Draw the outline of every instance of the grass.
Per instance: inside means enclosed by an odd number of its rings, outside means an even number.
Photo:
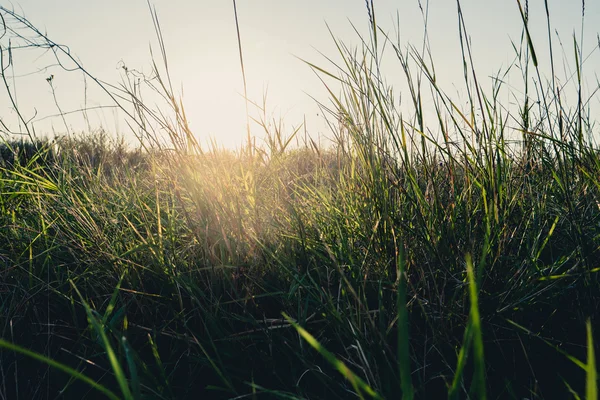
[[[514,43],[516,61],[486,89],[474,69],[466,25],[458,12],[469,105],[465,108],[441,90],[425,37],[422,49],[394,42],[376,25],[374,3],[369,1],[370,35],[355,49],[336,39],[339,62],[331,67],[309,64],[331,89],[329,111],[334,141],[326,148],[309,139],[294,147],[295,135],[266,129],[266,146],[249,143],[237,152],[200,147],[189,130],[183,108],[171,90],[166,67],[155,62],[156,81],[147,82],[160,91],[172,116],[146,107],[126,82],[115,97],[124,110],[134,109],[131,125],[140,135],[140,149],[134,150],[102,133],[46,140],[3,141],[0,156],[0,398],[122,398],[126,399],[241,398],[331,399],[340,398],[597,398],[597,375],[592,327],[598,316],[600,225],[600,160],[591,105],[598,89],[583,87],[581,53],[575,58],[576,77],[560,84],[555,75],[543,81],[536,47],[527,29],[527,8],[518,3],[525,28],[521,43]],[[404,74],[412,110],[404,111],[381,75],[386,46]],[[523,76],[525,92],[513,91],[501,82],[513,70]],[[27,21],[0,7],[5,18],[17,24]],[[578,95],[571,103],[563,91],[571,83]],[[500,102],[505,90],[512,94],[513,105]],[[154,123],[167,132],[164,138],[151,129]],[[52,44],[45,35],[29,26],[33,33]],[[434,105],[427,117],[423,104]]]

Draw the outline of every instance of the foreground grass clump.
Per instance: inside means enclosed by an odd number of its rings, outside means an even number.
[[[444,394],[456,375],[457,358],[471,309],[464,256],[473,253],[485,360],[482,371],[491,397],[550,396],[554,392],[583,387],[585,373],[555,349],[585,360],[585,320],[596,317],[600,193],[594,177],[600,175],[600,164],[594,153],[567,152],[564,162],[575,176],[564,182],[556,175],[557,161],[544,157],[541,169],[525,171],[522,160],[502,156],[502,190],[494,193],[486,167],[469,158],[439,162],[430,158],[407,166],[376,155],[369,162],[356,153],[303,148],[270,157],[218,152],[185,157],[185,165],[173,152],[129,153],[104,142],[94,158],[84,152],[85,146],[57,148],[38,143],[38,154],[2,168],[1,177],[2,338],[67,365],[118,393],[118,387],[97,328],[104,334],[133,392],[146,397],[186,398],[203,392],[220,399],[254,392],[314,398],[347,397],[352,386],[302,341],[280,312],[286,312],[384,398],[401,391],[397,362],[410,363],[412,384],[419,398]],[[14,353],[1,352],[6,395],[38,396],[47,391],[72,396],[89,388],[60,371]],[[397,354],[397,319],[404,303],[396,303],[399,278],[396,261],[401,251],[405,269],[409,354]],[[470,388],[471,352],[458,387]],[[85,319],[94,318],[97,329]]]
[[[174,116],[158,121],[170,140],[166,145],[154,132],[143,131],[140,150],[133,150],[103,134],[47,140],[3,141],[0,150],[0,394],[4,398],[155,398],[159,399],[208,398],[416,398],[598,398],[593,328],[598,316],[600,240],[600,154],[595,143],[594,121],[588,107],[597,90],[586,99],[581,79],[574,83],[578,96],[573,104],[560,96],[555,77],[533,94],[528,91],[531,76],[541,77],[533,44],[526,29],[513,67],[523,74],[525,91],[511,104],[501,105],[502,79],[495,79],[491,92],[477,83],[475,69],[465,70],[465,86],[471,97],[466,111],[443,92],[424,51],[391,42],[376,25],[371,1],[371,37],[356,51],[336,40],[344,68],[333,71],[310,65],[342,90],[331,93],[334,142],[327,148],[311,142],[291,148],[292,137],[267,130],[266,146],[250,144],[236,152],[199,147],[188,128],[185,113],[156,67],[155,77]],[[383,43],[392,48],[405,76],[414,109],[408,118],[380,75]],[[153,113],[130,91],[137,114],[128,114],[140,130],[163,113]],[[468,41],[463,41],[463,62],[472,66]],[[424,117],[423,103],[433,104],[432,116]]]

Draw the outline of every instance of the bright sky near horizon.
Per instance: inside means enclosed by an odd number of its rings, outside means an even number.
[[[350,23],[354,23],[362,33],[367,33],[368,19],[364,0],[237,0],[249,99],[262,104],[263,94],[267,94],[267,115],[284,121],[288,131],[301,124],[306,116],[308,133],[328,135],[327,129],[318,116],[319,110],[311,96],[327,103],[327,94],[322,84],[301,58],[326,67],[331,66],[319,52],[337,61],[336,50],[327,28],[326,22],[334,35],[352,46],[360,43]],[[166,45],[174,86],[178,93],[183,87],[183,101],[195,135],[205,144],[211,136],[224,146],[235,147],[245,139],[245,109],[232,0],[150,0],[157,11]],[[100,1],[62,0],[14,0],[12,4],[4,4],[26,18],[55,42],[69,47],[91,74],[106,82],[118,85],[122,74],[121,65],[147,73],[151,71],[150,44],[157,55],[158,50],[147,0],[108,0]],[[27,75],[49,63],[49,57],[40,52],[15,61],[10,74],[23,77],[10,82],[16,89],[18,105],[26,120],[33,116],[37,132],[62,133],[66,130],[62,117],[44,118],[58,113],[58,105],[63,112],[82,108],[87,96],[87,106],[110,104],[109,99],[88,82],[88,92],[84,94],[81,73],[67,73],[54,66],[37,74]],[[518,43],[522,25],[516,1],[462,0],[461,4],[475,53],[476,67],[482,76],[489,77],[508,65],[514,57],[511,39]],[[429,0],[429,36],[439,79],[451,90],[462,83],[462,67],[458,35],[456,1]],[[398,16],[402,45],[422,43],[423,23],[418,0],[375,0],[375,9],[379,24],[393,35]],[[581,26],[581,2],[549,0],[551,19],[565,46],[565,57],[572,61],[573,32],[579,33]],[[597,45],[597,28],[600,24],[600,3],[588,2],[586,9],[584,55]],[[537,43],[545,44],[547,32],[543,1],[530,1],[529,10],[532,34]],[[89,111],[93,127],[101,125],[108,131],[129,135],[129,128],[107,109]],[[0,117],[17,130],[15,114],[3,89],[0,95]],[[66,115],[67,129],[75,131],[87,130],[80,113]],[[392,84],[402,79],[400,65],[388,70],[387,77]],[[541,65],[547,63],[547,47],[537,50]],[[51,74],[55,75],[52,83],[56,100],[46,78]],[[260,138],[260,129],[254,124],[251,131]],[[251,115],[258,116],[256,110],[251,109]]]

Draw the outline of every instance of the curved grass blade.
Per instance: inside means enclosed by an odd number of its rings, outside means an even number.
[[[4,348],[21,354],[39,361],[64,372],[77,379],[89,385],[93,388],[99,391],[108,397],[109,399],[116,400],[120,399],[117,395],[102,385],[96,382],[87,376],[76,370],[56,361],[37,353],[22,347],[6,341],[0,338],[0,348]]]
[[[369,395],[372,399],[379,399],[383,400],[384,399],[365,382],[347,367],[343,362],[339,360],[316,340],[310,333],[301,327],[285,313],[281,313],[284,317],[311,346],[316,350],[336,369],[349,381],[361,399],[363,398],[362,393]]]

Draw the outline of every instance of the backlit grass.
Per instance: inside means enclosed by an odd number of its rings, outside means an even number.
[[[126,92],[134,109],[132,126],[140,131],[141,147],[135,151],[101,133],[44,141],[5,140],[0,149],[0,391],[2,398],[225,398],[345,399],[354,398],[598,398],[593,332],[598,315],[600,256],[600,156],[595,141],[597,130],[590,106],[598,93],[574,77],[575,101],[560,96],[557,78],[542,79],[535,46],[525,28],[512,68],[523,74],[525,92],[515,91],[512,104],[502,104],[499,93],[508,89],[496,78],[489,90],[473,69],[467,40],[462,42],[470,104],[465,108],[442,91],[427,53],[392,41],[377,27],[370,2],[371,33],[356,50],[336,39],[338,67],[308,63],[332,89],[326,110],[332,114],[332,146],[321,146],[309,139],[294,147],[296,133],[266,130],[266,146],[250,142],[236,152],[202,147],[192,138],[182,106],[167,85],[159,85],[175,119],[147,109],[133,91]],[[384,42],[404,76],[412,109],[405,112],[380,74]],[[166,138],[150,130],[148,121],[160,122]],[[576,56],[575,71],[581,71],[582,57]],[[155,65],[159,83],[167,76]],[[426,116],[423,105],[426,101],[434,107]]]

